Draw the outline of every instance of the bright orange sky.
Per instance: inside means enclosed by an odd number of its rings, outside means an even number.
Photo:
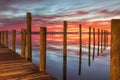
[[[70,32],[79,32],[79,24],[82,24],[82,30],[83,32],[87,32],[88,31],[88,27],[95,28],[96,30],[99,29],[97,28],[106,30],[110,31],[111,21],[93,21],[89,22],[68,22],[68,26],[67,31]],[[63,22],[57,22],[53,24],[35,24],[33,21],[32,24],[32,31],[37,31],[37,33],[40,29],[40,27],[47,27],[48,30],[46,31],[51,32],[62,32],[63,30]],[[9,30],[10,31],[14,29],[18,31],[21,31],[22,28],[27,28],[25,26],[27,25],[23,24],[22,25],[14,26],[16,25],[11,26],[7,27],[9,26],[3,27],[1,27],[1,30]]]

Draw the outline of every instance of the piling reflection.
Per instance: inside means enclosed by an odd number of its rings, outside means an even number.
[[[67,57],[65,56],[63,56],[63,80],[67,80]]]

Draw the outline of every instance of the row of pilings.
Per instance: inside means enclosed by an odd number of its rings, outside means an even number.
[[[32,44],[31,33],[32,35],[31,28],[31,22],[32,20],[31,13],[27,13],[26,19],[27,29],[21,29],[21,33],[20,31],[21,35],[21,57],[27,59],[25,60],[30,60],[28,61],[32,62]],[[47,31],[46,27],[40,27],[40,44],[41,42],[40,47],[40,63],[39,70],[42,71],[46,71],[46,29]],[[8,44],[9,44],[8,41],[9,40],[8,37],[9,33],[13,34],[12,35],[12,46],[11,50],[14,52],[16,52],[16,39],[17,41],[16,34],[16,30],[12,30],[12,32],[4,31],[0,31],[0,44],[1,44],[8,48],[9,47]]]
[[[112,30],[111,51],[111,57],[110,72],[110,76],[111,80],[118,80],[120,79],[119,76],[120,76],[119,69],[120,69],[119,67],[120,65],[118,64],[120,60],[120,51],[119,46],[120,40],[118,34],[119,36],[120,30],[119,32],[120,20],[112,20]],[[96,31],[95,28],[93,28],[89,27],[89,31],[88,33],[89,37],[88,44],[88,66],[92,65],[91,64],[91,60],[94,60],[95,58],[95,46],[96,46],[95,42],[96,36],[95,36],[97,33],[98,38],[97,43],[97,56],[98,56],[104,51],[105,51],[108,46],[108,38],[109,32],[106,30],[102,30],[98,29],[96,33],[95,31]],[[27,29],[21,29],[21,57],[22,57],[32,62],[32,49],[31,32],[31,22],[32,20],[31,13],[27,13]],[[40,71],[46,71],[46,40],[47,28],[45,27],[41,27],[40,30],[40,65],[39,67]],[[67,25],[68,27],[67,22],[68,21],[64,21],[63,24],[63,56],[63,80],[67,80]],[[82,62],[82,25],[79,25],[79,57],[79,67],[78,72],[79,76],[81,74]],[[8,31],[1,31],[0,34],[0,43],[6,45],[4,46],[8,47]],[[12,30],[12,51],[16,52],[16,30]],[[91,35],[93,35],[93,48],[91,48]],[[91,49],[93,49],[93,53],[91,53]],[[27,46],[27,50],[26,48]],[[26,55],[27,53],[27,57]]]
[[[94,61],[95,56],[95,52],[96,48],[95,50],[96,43],[95,45],[96,41],[96,35],[99,37],[97,37],[98,39],[98,49],[97,54],[99,57],[99,54],[103,52],[108,46],[108,33],[109,35],[108,31],[104,30],[104,33],[103,30],[98,29],[98,32],[95,32],[95,28],[88,27],[90,28],[88,28],[89,32],[87,34],[89,35],[88,42],[88,66],[92,65],[91,64],[91,56]],[[32,44],[30,38],[31,40],[31,28],[27,28],[29,29],[21,29],[21,56],[22,58],[26,58],[27,60],[32,61],[32,48],[31,50],[32,46],[29,44]],[[47,34],[46,29],[48,28],[44,27],[41,27],[40,30],[40,71],[45,71],[46,69],[46,36]],[[63,24],[63,28],[64,26],[63,30],[64,34],[63,35],[63,80],[65,80],[67,75],[67,28],[68,26],[67,21],[64,21]],[[79,25],[79,68],[78,72],[80,76],[81,73],[82,63],[82,25]],[[2,44],[4,44],[7,48],[8,46],[8,31],[2,31],[3,32],[0,32],[1,36],[0,34],[1,38],[0,36],[1,40],[0,38]],[[12,51],[16,52],[16,30],[12,30]],[[27,17],[28,21],[27,21],[28,26],[26,27],[31,27],[31,21],[28,20],[31,20],[32,19]],[[93,53],[90,51],[92,50],[91,46],[93,42]],[[93,36],[93,41],[91,41],[91,36]],[[27,14],[27,16],[31,17],[30,14]],[[27,46],[27,50],[26,52],[26,48]],[[29,30],[29,31],[26,30],[30,29]],[[101,40],[100,38],[101,35]]]

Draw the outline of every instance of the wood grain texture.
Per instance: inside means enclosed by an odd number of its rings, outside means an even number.
[[[27,21],[27,59],[32,62],[32,42],[31,39],[32,41],[31,36],[31,22],[32,20],[31,13],[28,12],[26,17]]]
[[[14,51],[15,53],[16,49],[16,30],[12,30],[12,51]]]
[[[120,19],[113,19],[111,22],[111,44],[112,42],[111,47],[111,51],[110,64],[110,80],[120,80]]]
[[[44,72],[39,72],[39,68],[37,67],[29,61],[27,61],[23,58],[19,57],[21,56],[16,53],[7,48],[6,48],[2,45],[0,45],[0,80],[57,80],[57,79],[53,77],[53,76],[48,73]]]
[[[46,34],[47,28],[45,27],[40,27],[40,71],[46,71]]]

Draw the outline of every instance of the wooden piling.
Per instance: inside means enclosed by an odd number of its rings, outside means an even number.
[[[1,45],[2,43],[2,30],[1,32]]]
[[[63,25],[64,23],[64,28],[63,41],[63,56],[65,56],[66,58],[67,54],[67,21],[64,21]]]
[[[12,51],[14,51],[15,53],[16,49],[16,30],[12,30]]]
[[[32,63],[32,48],[31,35],[31,22],[32,16],[31,18],[31,13],[28,12],[27,15],[27,60],[31,61]]]
[[[104,52],[106,48],[106,30],[104,30]]]
[[[2,31],[2,43],[4,46],[4,31]]]
[[[21,31],[21,56],[22,58],[26,58],[26,53],[25,55],[26,49],[25,50],[26,45],[26,31],[27,30],[23,29]]]
[[[120,19],[112,19],[111,24],[111,48],[110,61],[110,80],[120,80]]]
[[[105,46],[107,49],[107,31],[106,29],[106,33],[105,37],[106,35],[106,41]]]
[[[6,35],[4,30],[3,32],[4,36],[3,34],[4,38],[4,44],[3,42],[4,46],[5,46],[6,41],[5,43],[6,39]]]
[[[105,31],[105,46],[107,49],[107,31]]]
[[[5,31],[5,46],[8,47],[8,31]]]
[[[106,31],[106,47],[108,47],[108,31]]]
[[[64,32],[63,37],[63,80],[67,80],[67,21],[64,21],[63,24],[63,28],[64,26],[63,31],[64,31],[63,34]]]
[[[1,36],[2,39],[1,39],[3,46],[4,44],[4,31],[2,31],[2,36],[1,34],[2,38]]]
[[[91,27],[89,27],[89,37],[88,50],[88,66],[90,66],[91,62]]]
[[[5,31],[3,31],[3,45],[5,45]]]
[[[95,52],[95,28],[93,28],[93,55],[92,59],[94,60]]]
[[[98,29],[98,49],[97,56],[99,56],[99,52],[100,40],[100,29]]]
[[[79,28],[79,48],[80,46],[79,53],[79,69],[78,72],[79,70],[78,74],[81,75],[81,71],[82,59],[82,27],[80,23]]]
[[[109,33],[107,30],[107,43],[106,44],[108,48],[108,41],[109,43],[108,39]]]
[[[3,41],[2,40],[2,30],[1,33],[1,45]]]
[[[103,51],[103,30],[101,30],[101,54]]]
[[[1,43],[1,30],[0,32],[0,45]]]
[[[46,71],[46,30],[47,32],[46,27],[41,27],[40,30],[40,69],[39,67],[40,71]]]

